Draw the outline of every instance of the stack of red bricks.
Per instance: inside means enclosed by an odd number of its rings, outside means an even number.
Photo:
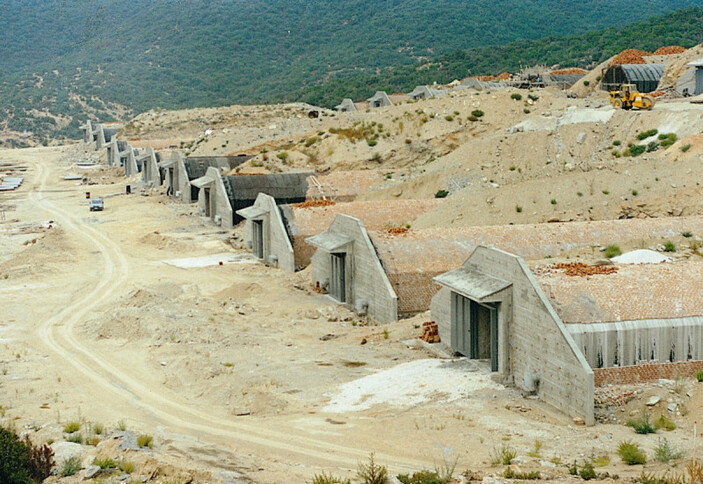
[[[431,343],[440,343],[440,337],[438,331],[438,327],[436,323],[432,321],[422,323],[422,332],[420,336],[420,339],[426,342]]]

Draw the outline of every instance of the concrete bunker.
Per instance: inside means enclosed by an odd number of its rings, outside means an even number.
[[[355,103],[351,99],[347,98],[344,98],[341,103],[334,108],[339,112],[356,112],[357,110]]]
[[[292,173],[264,175],[260,174],[243,174],[232,176],[222,174],[218,168],[210,167],[204,175],[192,182],[193,189],[197,191],[197,197],[201,213],[205,214],[225,229],[229,229],[244,219],[259,220],[260,215],[252,216],[252,212],[243,209],[261,210],[253,206],[261,192],[277,198],[284,203],[296,203],[305,201],[309,188],[308,181],[309,173]]]
[[[598,247],[609,244],[663,238],[689,231],[699,233],[703,228],[703,217],[693,217],[658,219],[634,219],[624,220],[470,227],[447,229],[410,230],[404,233],[390,233],[386,231],[367,231],[362,222],[355,218],[353,222],[341,222],[346,216],[338,215],[327,231],[306,240],[318,249],[311,260],[313,284],[329,291],[331,278],[328,255],[333,253],[343,239],[349,245],[346,269],[347,292],[345,300],[353,309],[361,299],[370,316],[380,322],[389,322],[427,310],[437,290],[432,278],[456,268],[480,245],[490,245],[516,254],[528,260],[559,256],[563,252],[583,247]],[[382,291],[368,291],[353,289],[364,285],[363,280],[368,277],[385,280],[392,289],[392,297]]]
[[[470,358],[488,360],[492,371],[506,384],[514,384],[525,391],[536,394],[539,398],[569,415],[582,418],[589,425],[594,424],[594,374],[566,328],[523,259],[497,249],[479,245],[461,267],[434,278],[440,289],[432,299],[432,317],[437,323],[442,341],[454,351]]]
[[[448,92],[444,90],[433,89],[426,85],[420,85],[408,94],[408,98],[415,101],[423,99],[429,99],[435,97],[439,95]]]
[[[536,266],[531,271],[521,258],[492,248],[478,247],[461,268],[434,278],[441,288],[432,301],[432,317],[437,323],[441,339],[455,351],[471,358],[486,358],[485,333],[494,338],[493,327],[487,330],[485,320],[498,327],[497,339],[491,341],[489,357],[495,357],[493,344],[497,342],[497,357],[505,366],[493,367],[502,377],[526,390],[537,391],[542,399],[569,413],[593,422],[592,402],[571,399],[559,389],[560,385],[570,386],[571,379],[575,378],[589,385],[580,390],[593,397],[594,388],[611,384],[630,384],[680,376],[693,377],[697,370],[703,369],[703,294],[697,289],[703,277],[703,263],[696,261],[681,261],[664,263],[618,264],[595,272],[569,271],[563,266]],[[543,348],[550,348],[550,362],[542,361]],[[483,315],[475,309],[475,304],[487,304]],[[553,362],[565,370],[562,375],[550,366]],[[585,378],[584,365],[590,370],[591,377]],[[501,337],[501,329],[507,332],[507,341]],[[501,325],[501,316],[510,323]],[[495,314],[485,315],[494,307]]]
[[[393,103],[388,95],[383,91],[377,91],[372,97],[367,100],[369,108],[378,108],[388,106],[392,106]]]
[[[252,157],[247,155],[233,156],[220,156],[184,157],[181,153],[175,152],[170,159],[162,163],[161,167],[164,171],[164,176],[167,195],[178,198],[187,203],[198,201],[200,188],[191,185],[191,181],[204,177],[209,167],[214,167],[221,171],[226,172],[240,165]]]
[[[325,231],[337,215],[343,214],[355,217],[362,221],[367,228],[380,230],[384,228],[405,226],[413,221],[419,215],[434,208],[442,202],[438,199],[416,200],[360,201],[337,203],[328,200],[310,201],[297,204],[278,205],[274,198],[264,193],[259,193],[253,206],[236,211],[248,221],[245,231],[245,240],[254,253],[264,260],[275,260],[280,268],[290,271],[300,270],[308,266],[315,251],[315,247],[309,244],[305,239]]]

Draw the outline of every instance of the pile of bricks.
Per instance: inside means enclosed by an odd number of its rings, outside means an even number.
[[[577,276],[584,277],[594,275],[604,275],[616,273],[619,269],[614,266],[603,266],[589,265],[579,262],[574,262],[572,263],[558,263],[553,266],[556,269],[564,270],[565,274],[569,276]]]
[[[386,230],[387,233],[391,235],[402,235],[408,233],[409,229],[406,227],[391,227]]]
[[[335,202],[330,200],[309,200],[307,201],[293,204],[294,207],[299,208],[310,208],[325,207],[335,205]]]
[[[420,336],[420,339],[426,342],[431,343],[440,343],[440,337],[438,331],[438,327],[436,323],[432,321],[422,323],[422,332]]]

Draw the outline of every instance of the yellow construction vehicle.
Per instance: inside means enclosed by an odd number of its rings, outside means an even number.
[[[654,105],[653,99],[643,95],[637,91],[634,84],[621,84],[619,91],[610,91],[610,103],[616,108],[620,108],[628,110],[633,108],[647,110],[651,110]]]

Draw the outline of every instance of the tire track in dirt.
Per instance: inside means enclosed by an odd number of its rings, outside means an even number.
[[[299,464],[304,461],[313,468],[331,465],[354,470],[358,463],[367,459],[368,450],[338,444],[302,435],[299,429],[289,428],[266,429],[267,422],[246,423],[234,421],[196,408],[164,390],[155,391],[136,380],[130,369],[119,367],[106,356],[93,351],[77,339],[75,328],[93,311],[107,303],[115,294],[114,288],[121,287],[128,282],[130,274],[129,262],[117,244],[98,230],[80,222],[69,212],[43,196],[41,190],[29,194],[29,199],[40,208],[52,214],[65,230],[84,240],[100,253],[103,266],[95,270],[102,273],[101,279],[91,291],[42,323],[37,331],[42,342],[55,353],[93,382],[127,403],[143,415],[139,417],[155,427],[157,422],[169,426],[169,431],[183,433],[207,442],[234,448],[245,446],[248,452],[265,459],[282,459],[289,464]],[[376,452],[376,458],[393,463],[394,468],[411,470],[426,466],[428,462],[415,460],[404,456]],[[44,164],[39,164],[37,177],[41,188],[45,188],[50,171]],[[250,447],[256,446],[258,453]]]

